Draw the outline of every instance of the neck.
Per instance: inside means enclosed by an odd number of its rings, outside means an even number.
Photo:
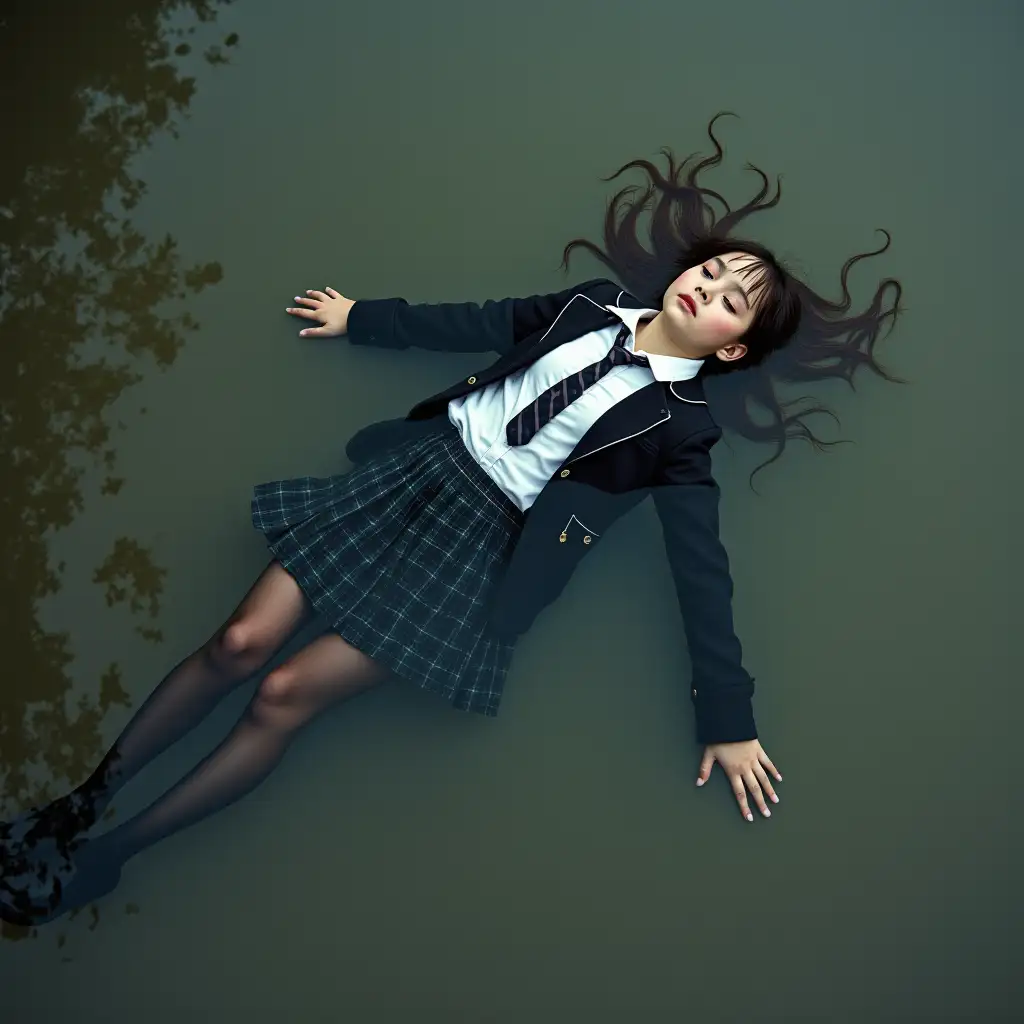
[[[660,312],[652,318],[638,322],[635,334],[635,346],[649,353],[694,359],[704,359],[704,354],[687,351],[684,346],[670,337],[664,329],[665,320]]]

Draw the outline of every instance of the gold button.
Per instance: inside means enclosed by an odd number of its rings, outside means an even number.
[[[564,478],[568,476],[570,472],[568,469],[563,469],[560,474],[561,477]]]
[[[697,690],[695,689],[692,690],[692,695],[695,696],[697,696]]]
[[[475,384],[477,380],[476,376],[472,376],[468,378],[467,383],[471,385]]]
[[[591,542],[591,537],[588,535],[583,538],[583,543],[586,544],[590,544]]]
[[[559,538],[560,542],[566,542],[567,538],[567,534],[563,532],[560,536]]]

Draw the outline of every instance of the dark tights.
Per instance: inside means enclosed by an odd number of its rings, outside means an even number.
[[[197,725],[225,696],[267,661],[266,647],[252,641],[253,628],[243,619],[177,665],[146,700],[91,776],[74,791],[9,826],[0,826],[0,915],[12,921],[24,916],[44,920],[116,882],[122,864],[139,851],[231,804],[254,789],[272,771],[301,727],[330,705],[362,691],[385,677],[388,672],[332,632],[323,634],[265,677],[255,696],[229,735],[215,750],[154,803],[128,821],[82,845],[81,836],[97,822],[119,789],[150,761]],[[107,881],[90,885],[89,872]],[[47,914],[33,912],[45,906]]]

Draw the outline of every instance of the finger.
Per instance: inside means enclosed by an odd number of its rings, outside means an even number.
[[[775,792],[767,773],[763,769],[760,764],[756,764],[753,769],[763,789],[774,803],[778,803],[779,799]]]
[[[741,775],[737,774],[731,778],[732,787],[737,800],[744,817],[749,821],[753,821],[753,817],[748,805],[746,791],[743,784],[743,780]]]
[[[332,298],[341,298],[341,294],[329,286],[325,288],[326,293]]]
[[[315,290],[307,290],[306,293],[307,296],[311,296],[316,299],[320,301],[327,301],[329,297],[321,291]]]
[[[315,310],[298,307],[286,307],[286,312],[310,319],[320,320],[321,314],[319,310]]]
[[[294,301],[306,304],[312,307],[318,306],[319,302],[317,299],[301,295],[294,296]]]
[[[706,751],[702,759],[696,784],[698,786],[702,786],[707,780],[713,767],[714,759],[714,755]]]
[[[759,757],[761,764],[765,765],[775,778],[777,781],[781,781],[782,777],[767,754],[763,751],[763,747],[759,753]]]
[[[323,336],[325,333],[325,329],[321,327],[322,328],[305,328],[299,332],[299,336]]]
[[[748,769],[745,773],[744,780],[751,793],[756,804],[765,817],[770,817],[771,813],[768,808],[758,780],[752,769]]]

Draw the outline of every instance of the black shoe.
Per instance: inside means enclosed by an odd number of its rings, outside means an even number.
[[[0,919],[10,924],[27,927],[43,924],[103,897],[115,888],[120,879],[122,865],[94,853],[88,842],[77,843],[72,860],[59,855],[55,858],[29,861],[17,875],[4,875],[0,880]]]

